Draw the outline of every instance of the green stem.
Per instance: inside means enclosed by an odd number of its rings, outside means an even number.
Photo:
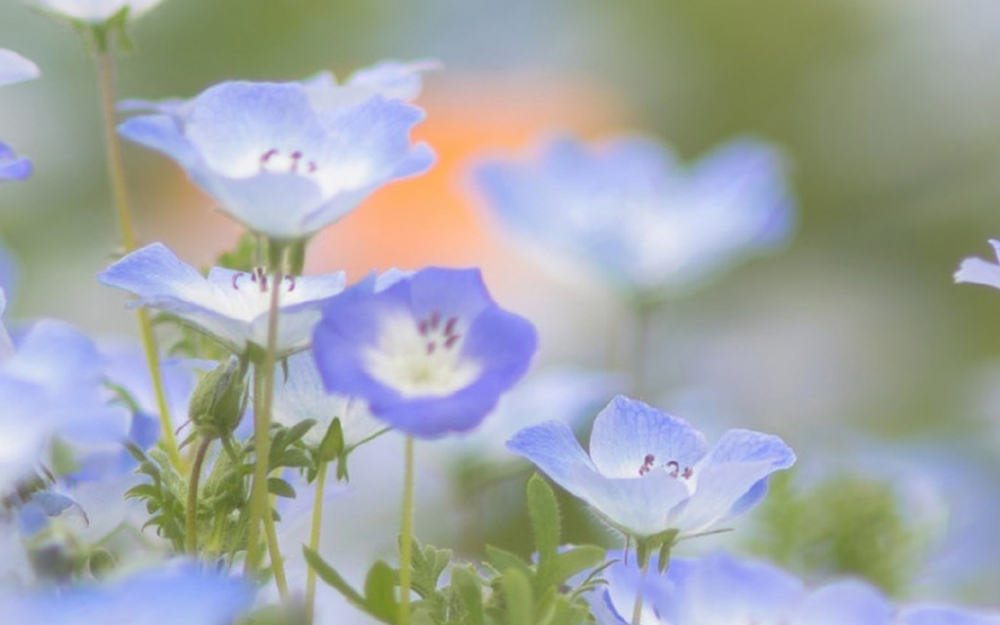
[[[108,175],[124,247],[126,253],[133,251],[137,245],[132,221],[121,148],[116,129],[114,70],[114,54],[108,49],[98,52],[98,72]],[[183,472],[184,465],[174,433],[165,393],[156,342],[148,312],[140,308],[138,315],[141,338],[151,379],[156,397],[161,429],[161,439],[173,465],[179,471]]]
[[[631,621],[631,625],[641,625],[641,617],[644,600],[643,593],[645,584],[645,580],[649,566],[648,558],[641,568],[640,579],[636,589],[636,594],[634,602]]]
[[[259,527],[263,523],[276,584],[283,599],[287,598],[288,592],[284,569],[270,507],[267,482],[269,473],[270,439],[269,434],[276,358],[280,285],[282,268],[279,255],[278,262],[272,262],[270,285],[271,293],[268,317],[267,345],[262,361],[255,364],[254,405],[254,434],[256,451],[255,456],[254,476],[251,493],[251,514],[248,538],[248,551],[245,569],[248,573],[259,569],[261,556],[259,552]]]
[[[412,555],[414,495],[414,440],[412,436],[407,436],[405,444],[404,477],[404,486],[402,508],[402,519],[400,545],[400,609],[398,625],[408,625],[410,614],[411,567]]]
[[[318,552],[320,539],[322,519],[322,508],[328,464],[326,461],[321,461],[317,467],[318,473],[314,501],[309,547],[313,552]],[[309,566],[307,574],[305,602],[308,616],[307,622],[312,623],[314,619],[316,574],[313,568]]]
[[[204,437],[199,446],[192,467],[189,482],[186,516],[186,551],[191,554],[197,554],[197,510],[199,482],[205,457],[212,441],[210,437]]]

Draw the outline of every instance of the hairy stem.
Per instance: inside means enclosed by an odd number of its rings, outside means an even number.
[[[408,625],[410,614],[411,565],[412,557],[414,494],[414,440],[412,436],[407,436],[405,444],[404,486],[402,508],[402,518],[400,544],[400,609],[398,625]]]
[[[271,269],[270,300],[268,319],[267,346],[262,361],[255,364],[254,413],[255,466],[251,494],[251,512],[246,572],[253,572],[259,569],[261,556],[259,552],[259,528],[263,523],[275,581],[282,598],[287,598],[288,592],[284,569],[271,513],[267,482],[269,473],[271,405],[273,397],[274,375],[276,359],[281,267],[280,259]]]
[[[199,444],[192,468],[189,483],[186,516],[186,551],[193,555],[197,553],[197,514],[198,490],[203,464],[212,439],[208,437],[204,437]]]
[[[322,505],[324,494],[326,477],[328,470],[328,465],[327,461],[321,461],[317,467],[318,473],[312,515],[312,520],[309,547],[313,552],[318,552],[320,539],[322,519]],[[313,567],[309,567],[307,572],[306,591],[305,599],[308,616],[308,622],[314,622],[316,573]]]
[[[125,252],[132,252],[136,247],[136,238],[133,227],[120,143],[116,131],[114,68],[114,56],[110,48],[98,51],[98,72],[103,120],[107,170]],[[161,429],[161,440],[175,468],[183,473],[184,466],[174,433],[164,388],[157,346],[148,312],[140,308],[137,312],[141,338],[156,399]]]

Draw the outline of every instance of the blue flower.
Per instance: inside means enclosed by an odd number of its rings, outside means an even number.
[[[703,435],[685,421],[623,396],[617,396],[596,417],[591,434],[589,456],[583,451],[570,428],[563,422],[547,422],[521,430],[507,443],[510,450],[527,458],[564,489],[587,502],[611,525],[627,535],[644,538],[675,530],[682,536],[701,533],[747,510],[761,500],[766,492],[768,476],[776,470],[789,468],[796,460],[793,451],[778,437],[746,430],[729,430],[710,450]]]
[[[194,182],[216,199],[222,210],[252,230],[279,239],[303,239],[345,215],[378,188],[394,180],[424,172],[433,164],[434,156],[427,144],[412,145],[409,135],[413,126],[424,118],[422,110],[394,97],[413,88],[413,71],[392,67],[375,72],[371,83],[365,80],[339,87],[322,77],[306,83],[270,83],[228,82],[215,85],[190,101],[173,101],[159,105],[159,114],[134,117],[119,127],[122,136],[168,155],[184,168]],[[358,94],[367,90],[376,93],[357,104]]]
[[[108,405],[103,394],[103,361],[92,341],[65,323],[44,319],[34,325],[14,349],[9,343],[0,349],[0,440],[0,495],[6,492],[18,481],[31,475],[44,459],[47,444],[54,434],[69,443],[84,446],[103,445],[124,440],[127,426],[123,411]]]
[[[38,76],[39,70],[34,63],[12,51],[0,48],[0,86],[32,79]],[[27,159],[17,155],[11,147],[0,141],[0,181],[7,180],[19,180],[28,177],[32,170],[31,162]]]
[[[102,284],[126,290],[139,297],[129,305],[153,308],[170,314],[191,327],[215,339],[235,353],[242,354],[251,345],[266,348],[271,279],[260,271],[249,273],[214,267],[206,278],[193,268],[180,260],[164,245],[155,243],[130,253],[98,275],[98,279]],[[342,291],[346,280],[343,272],[320,276],[285,277],[278,286],[281,290],[278,329],[278,358],[306,349],[309,345],[313,327],[320,317],[320,308],[324,300]]]
[[[321,375],[328,391],[365,399],[373,415],[409,435],[428,438],[474,429],[496,405],[499,397],[523,376],[537,347],[537,334],[529,321],[500,308],[489,296],[478,269],[427,268],[408,276],[400,276],[380,291],[372,278],[331,299],[315,332],[313,348]]]
[[[183,623],[187,625],[218,625],[231,622],[249,609],[253,596],[252,589],[245,580],[201,570],[191,563],[145,572],[114,584],[95,584],[61,588],[56,592],[12,593],[0,594],[0,622],[27,625],[104,625],[112,623],[127,623],[131,625],[162,625]]]
[[[901,609],[896,625],[1000,625],[1000,613],[968,610],[948,606],[930,605],[911,605]]]
[[[31,0],[48,12],[73,20],[95,25],[103,24],[127,8],[129,19],[138,18],[164,0]]]
[[[570,138],[558,139],[545,146],[539,163],[523,163],[497,159],[485,161],[474,171],[478,186],[501,223],[515,234],[575,260],[593,265],[630,294],[650,297],[692,286],[736,264],[743,257],[769,250],[787,240],[793,221],[794,205],[785,180],[784,158],[776,147],[758,140],[740,139],[727,143],[686,168],[664,147],[642,137],[620,137],[592,147]]]
[[[339,417],[346,447],[352,447],[385,427],[373,418],[364,401],[342,395],[327,393],[311,352],[302,352],[289,358],[284,369],[285,375],[276,376],[272,412],[273,421],[289,427],[308,419],[316,420],[317,424],[302,438],[305,443],[314,447],[320,444],[334,418]]]
[[[601,574],[608,582],[607,586],[594,590],[588,597],[598,625],[628,625],[637,591],[642,592],[644,599],[641,625],[728,625],[736,623],[767,625],[892,625],[893,607],[875,588],[858,581],[837,582],[810,591],[795,577],[773,566],[754,561],[738,561],[725,554],[714,554],[698,561],[674,558],[665,574],[658,574],[654,554],[649,573],[642,575],[635,560],[625,565],[622,552],[610,552],[608,557],[619,559]]]
[[[974,256],[963,260],[954,276],[955,283],[969,283],[989,286],[1000,289],[1000,264],[990,262]],[[988,241],[993,248],[998,260],[1000,260],[1000,241],[992,239]]]

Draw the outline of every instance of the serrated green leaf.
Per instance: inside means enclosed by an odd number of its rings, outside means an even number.
[[[469,567],[453,567],[451,574],[451,583],[457,597],[462,606],[465,617],[462,625],[485,625],[485,615],[483,607],[483,601],[481,581],[478,575]]]
[[[517,555],[499,548],[488,545],[485,548],[485,554],[489,563],[499,574],[509,569],[516,569],[530,577],[532,573],[528,565]]]
[[[267,482],[268,484],[268,492],[279,497],[292,498],[296,498],[296,493],[293,487],[286,481],[280,478],[270,477]]]
[[[604,561],[606,551],[602,548],[590,545],[586,545],[569,549],[556,555],[552,584],[561,586],[569,578],[583,571],[597,566]]]
[[[286,446],[294,443],[302,439],[316,423],[316,421],[312,419],[306,419],[287,429],[287,435]]]

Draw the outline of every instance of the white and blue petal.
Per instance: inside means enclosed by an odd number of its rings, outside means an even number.
[[[892,625],[894,608],[879,590],[867,583],[852,580],[833,583],[819,588],[810,593],[799,608],[792,622],[796,624],[809,625]]]
[[[243,353],[249,345],[266,346],[268,309],[270,302],[270,277],[218,268],[212,269],[207,278],[180,260],[165,246],[155,243],[135,251],[113,264],[97,277],[101,283],[128,291],[138,296],[133,305],[153,308],[172,314],[192,327],[210,336],[237,353]],[[284,277],[278,287],[281,291],[278,327],[278,356],[285,356],[308,347],[313,327],[320,318],[319,308],[324,300],[342,291],[346,280],[343,272],[321,276]]]
[[[756,623],[760,625],[776,625],[796,623],[791,618],[805,593],[802,582],[788,573],[764,563],[749,561],[738,561],[725,554],[715,554],[702,558],[688,575],[683,586],[677,592],[677,625],[728,625],[732,623]]]
[[[49,12],[71,19],[86,22],[92,24],[101,24],[107,21],[124,9],[128,7],[130,19],[137,18],[164,0],[31,0]]]
[[[971,257],[963,260],[959,268],[954,275],[955,283],[972,283],[1000,288],[1000,264],[975,257]],[[1000,261],[1000,241],[992,239],[988,242],[993,248],[996,256]]]
[[[314,346],[318,367],[329,391],[364,398],[375,416],[412,435],[432,438],[450,432],[464,432],[478,425],[496,405],[500,395],[511,387],[526,371],[538,343],[533,326],[519,316],[502,310],[489,298],[478,271],[429,268],[398,279],[378,291],[375,279],[370,279],[335,298],[324,308],[324,318],[315,331]]]
[[[1000,625],[1000,613],[941,605],[909,605],[900,610],[895,625]]]
[[[0,86],[2,86],[36,78],[39,74],[38,68],[33,62],[10,50],[0,48]]]
[[[9,180],[21,180],[27,178],[32,172],[32,164],[30,160],[24,157],[18,156],[10,146],[0,141],[0,181]]]

